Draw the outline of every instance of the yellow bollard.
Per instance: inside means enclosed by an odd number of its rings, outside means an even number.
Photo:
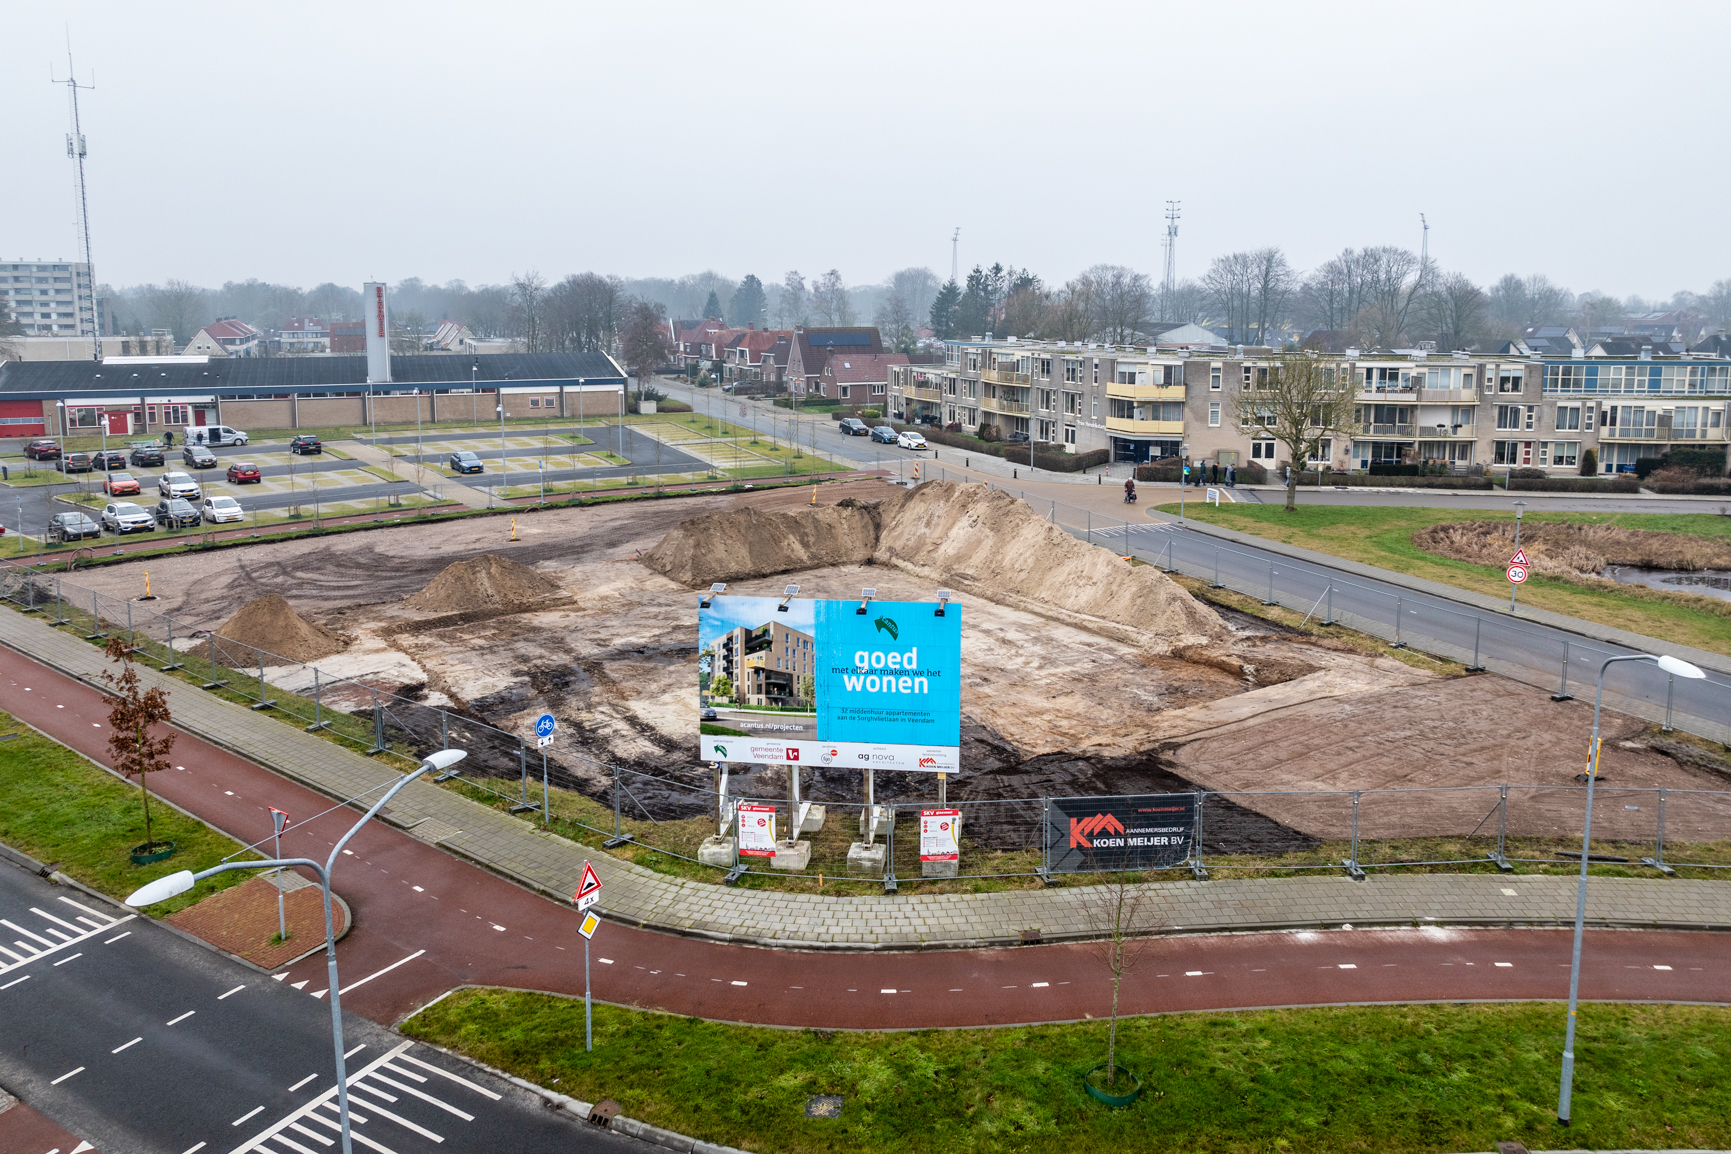
[[[149,574],[147,570],[144,571],[145,593],[145,599],[153,599],[151,591]]]
[[[511,518],[511,530],[510,541],[515,542],[519,540],[515,518]]]
[[[811,495],[810,505],[814,507],[817,505],[817,496],[815,486],[814,484]]]

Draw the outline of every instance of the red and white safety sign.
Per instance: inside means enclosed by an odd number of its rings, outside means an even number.
[[[1524,583],[1528,579],[1529,573],[1528,568],[1523,564],[1510,564],[1507,570],[1507,579],[1514,584]]]
[[[920,861],[957,861],[959,857],[959,839],[960,811],[956,809],[927,809],[921,811],[920,826]]]

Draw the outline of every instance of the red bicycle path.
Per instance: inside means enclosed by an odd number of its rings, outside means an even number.
[[[591,943],[593,994],[603,1001],[728,1022],[843,1029],[914,1029],[1078,1020],[1109,1013],[1110,982],[1093,945],[1031,945],[988,950],[840,953],[769,949],[604,923]],[[583,994],[583,950],[578,913],[376,821],[361,830],[334,871],[336,887],[353,908],[354,928],[336,947],[345,1009],[392,1024],[456,986],[482,985]],[[1461,929],[1430,927],[1170,936],[1151,939],[1122,987],[1121,1010],[1134,1014],[1284,1006],[1443,1001],[1559,999],[1566,997],[1571,934],[1563,929]],[[267,806],[286,810],[294,821],[283,837],[283,854],[323,860],[357,813],[301,786],[181,731],[171,760],[176,768],[151,775],[153,791],[243,842],[263,839],[271,829]],[[1731,1003],[1731,965],[1722,936],[1705,932],[1605,930],[1587,934],[1581,996],[1588,1000]],[[0,646],[0,699],[16,718],[106,765],[107,712],[97,691]],[[276,973],[314,997],[326,993],[323,951]]]

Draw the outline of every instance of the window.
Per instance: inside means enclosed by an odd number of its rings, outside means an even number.
[[[1524,406],[1518,405],[1497,405],[1497,413],[1496,430],[1518,430],[1523,427],[1524,413]]]
[[[1332,458],[1332,441],[1328,438],[1322,438],[1307,452],[1307,461],[1314,464],[1319,463],[1328,463]]]
[[[1555,428],[1559,431],[1577,431],[1581,429],[1581,405],[1558,405],[1555,414]]]
[[[1275,458],[1276,442],[1272,440],[1253,440],[1251,456],[1255,460],[1266,460],[1272,462]]]
[[[1499,372],[1497,380],[1497,393],[1522,393],[1523,383],[1522,369],[1504,369]]]
[[[871,395],[876,396],[884,396],[887,386],[883,383],[874,383],[871,387]]]
[[[1067,425],[1064,429],[1064,442],[1069,445],[1076,445],[1076,428],[1072,425]]]
[[[850,392],[851,386],[847,384],[843,384],[839,386],[839,396],[843,399],[848,399],[850,396]]]
[[[1218,364],[1213,364],[1210,368],[1210,391],[1219,391],[1222,386],[1222,366]]]
[[[1452,406],[1451,411],[1451,425],[1457,428],[1471,428],[1475,422],[1476,406]]]
[[[1221,423],[1221,402],[1212,402],[1209,404],[1208,417],[1208,423],[1209,427],[1219,427]]]
[[[1092,365],[1092,383],[1098,385],[1100,377],[1100,363],[1098,359],[1094,359]]]
[[[1099,399],[1095,397],[1092,403],[1092,415],[1093,419],[1098,420],[1100,414],[1099,410],[1100,406]]]
[[[1539,443],[1538,467],[1549,467],[1570,468],[1577,467],[1580,441],[1551,441]]]
[[[529,406],[533,408],[538,408],[541,404],[540,398],[536,397],[531,397],[529,400]]]
[[[1515,466],[1532,465],[1532,454],[1533,442],[1513,441],[1493,441],[1493,464]]]

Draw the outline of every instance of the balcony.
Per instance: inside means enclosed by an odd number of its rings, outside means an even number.
[[[1421,425],[1416,426],[1416,437],[1427,440],[1448,440],[1475,441],[1477,437],[1476,426],[1469,424],[1463,424],[1458,426],[1448,425]]]
[[[942,391],[937,388],[933,388],[914,386],[909,386],[902,390],[905,398],[932,401],[941,401],[943,397]]]
[[[1360,437],[1389,437],[1412,438],[1416,436],[1419,426],[1408,423],[1367,423],[1354,426],[1353,435]],[[1433,430],[1439,426],[1427,426]]]
[[[1142,436],[1182,436],[1184,432],[1184,421],[1137,420],[1125,418],[1108,417],[1105,422],[1108,432]]]
[[[1032,406],[1023,402],[1009,401],[998,399],[982,398],[979,404],[982,408],[1004,413],[1021,414],[1029,414],[1033,412]]]
[[[987,369],[980,372],[980,376],[982,380],[1004,385],[1020,387],[1027,387],[1030,383],[1030,374],[998,369]]]
[[[1675,428],[1663,422],[1657,425],[1637,428],[1627,426],[1601,427],[1599,435],[1600,441],[1635,442],[1667,442],[1690,441],[1726,442],[1726,429],[1697,427]],[[1560,433],[1556,436],[1578,436],[1578,433]]]
[[[1112,382],[1107,385],[1107,393],[1109,397],[1142,401],[1168,401],[1181,402],[1185,400],[1185,387],[1181,385],[1138,385]]]
[[[1463,405],[1480,403],[1481,395],[1476,390],[1466,389],[1425,388],[1420,390],[1418,399],[1421,403],[1434,404],[1448,404]]]
[[[1359,387],[1356,400],[1362,402],[1407,402],[1416,403],[1419,397],[1420,391],[1417,387],[1389,385],[1372,388]],[[1436,390],[1437,393],[1453,392],[1448,390]]]

